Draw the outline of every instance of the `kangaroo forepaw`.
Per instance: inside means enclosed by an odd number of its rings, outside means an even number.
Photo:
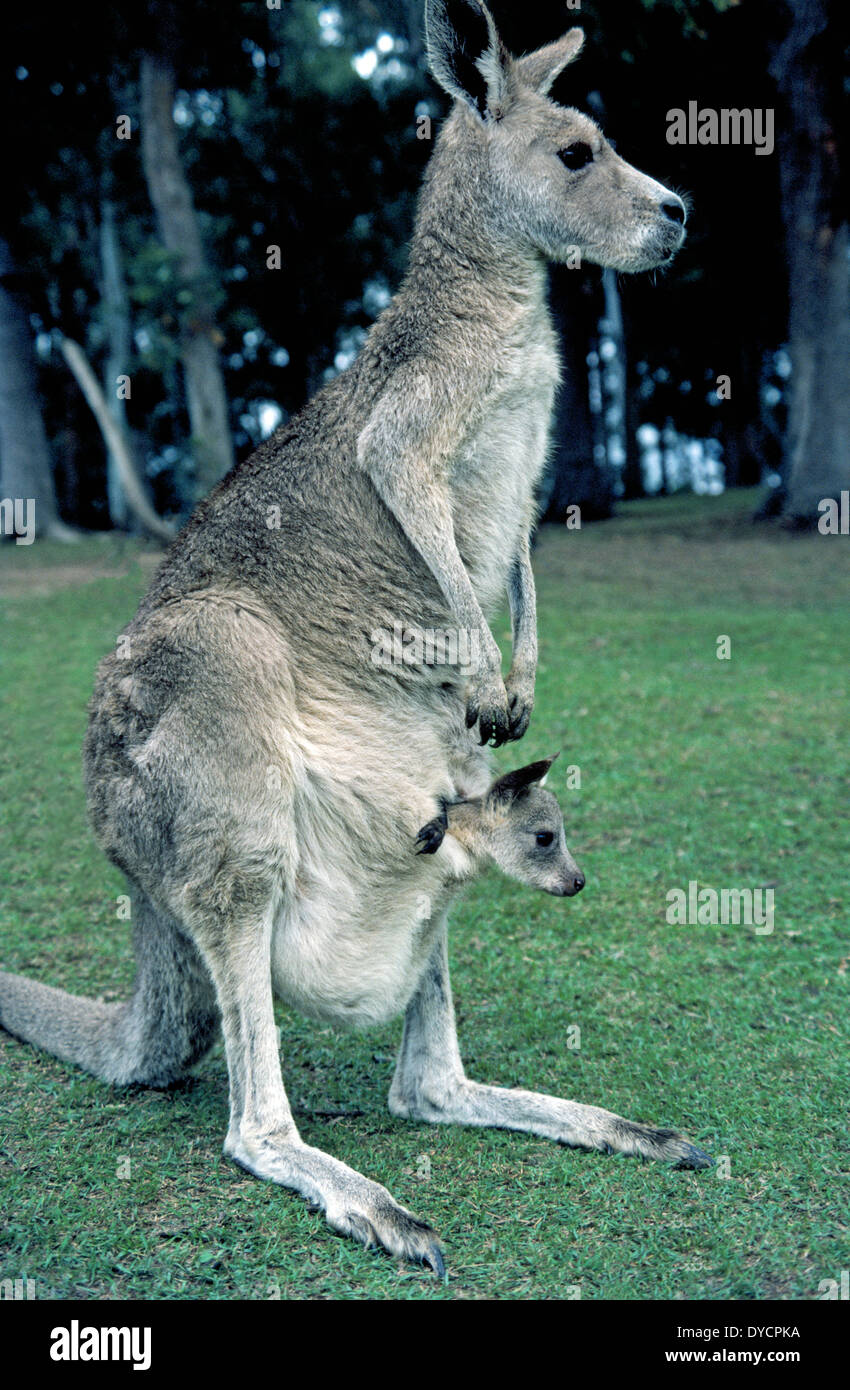
[[[496,687],[474,694],[470,699],[466,713],[466,727],[472,729],[477,723],[480,736],[480,744],[499,747],[510,738],[510,719],[507,696],[504,686],[500,681],[500,689]]]
[[[534,673],[526,674],[523,668],[514,669],[508,675],[505,684],[508,701],[509,723],[509,740],[514,741],[522,738],[528,729],[534,704]]]
[[[420,829],[416,838],[417,854],[432,854],[436,852],[442,843],[447,830],[448,822],[444,813],[429,822]]]

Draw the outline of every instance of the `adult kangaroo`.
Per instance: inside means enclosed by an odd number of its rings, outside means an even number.
[[[529,538],[559,362],[545,299],[546,261],[581,256],[626,272],[668,262],[683,240],[684,209],[677,196],[619,159],[590,118],[548,100],[551,83],[582,46],[580,29],[519,61],[509,56],[480,0],[427,0],[426,21],[431,70],[455,100],[426,172],[405,279],[354,363],[222,482],[175,540],[135,617],[99,668],[85,747],[85,777],[91,818],[99,843],[131,883],[138,973],[132,1000],[119,1006],[88,1001],[11,974],[0,975],[0,1022],[7,1030],[118,1084],[166,1085],[186,1072],[223,1028],[232,1097],[225,1152],[250,1172],[294,1189],[320,1208],[335,1229],[443,1269],[437,1237],[382,1187],[301,1140],[284,1091],[273,1012],[273,995],[319,1019],[364,1026],[407,1012],[389,1109],[398,1117],[525,1130],[571,1145],[643,1155],[698,1167],[709,1161],[685,1139],[583,1104],[468,1081],[457,1045],[447,963],[446,910],[457,884],[457,845],[445,807],[481,798],[492,783],[487,745],[523,735],[532,707],[536,644]],[[403,629],[470,636],[477,663],[398,660],[385,635]],[[505,683],[487,620],[508,590],[514,659]],[[417,853],[417,832],[437,822],[429,853]]]

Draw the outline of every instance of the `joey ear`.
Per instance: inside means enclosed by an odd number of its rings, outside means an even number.
[[[526,85],[531,87],[541,95],[547,95],[555,81],[565,67],[577,57],[584,43],[584,31],[579,27],[573,27],[561,39],[543,47],[517,60],[515,64],[520,80]]]
[[[487,795],[488,803],[492,809],[506,809],[519,796],[528,791],[529,787],[536,783],[543,784],[552,764],[560,753],[556,753],[552,757],[537,761],[526,766],[508,773],[496,780],[492,785]]]
[[[507,97],[512,60],[500,39],[493,20],[483,0],[426,0],[425,13],[426,44],[431,71],[441,86],[454,98],[464,100],[482,119],[489,113],[496,114],[503,110]]]
[[[548,778],[549,772],[553,763],[560,755],[561,749],[548,759],[542,760],[544,764],[548,764],[545,771],[539,781],[539,786],[544,787]]]

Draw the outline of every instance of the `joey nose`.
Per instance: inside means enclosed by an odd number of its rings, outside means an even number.
[[[668,219],[679,225],[684,225],[686,218],[686,212],[684,204],[677,196],[671,194],[661,205],[661,210]]]
[[[557,880],[547,891],[559,897],[573,897],[584,888],[586,880],[580,870],[560,875]]]

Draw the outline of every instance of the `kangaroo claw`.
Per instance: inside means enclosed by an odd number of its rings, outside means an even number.
[[[416,838],[417,849],[416,854],[434,854],[442,843],[447,829],[445,821],[439,818],[435,818],[420,829]]]
[[[422,1261],[440,1280],[446,1280],[446,1268],[442,1252],[438,1244],[434,1241],[422,1257]]]

